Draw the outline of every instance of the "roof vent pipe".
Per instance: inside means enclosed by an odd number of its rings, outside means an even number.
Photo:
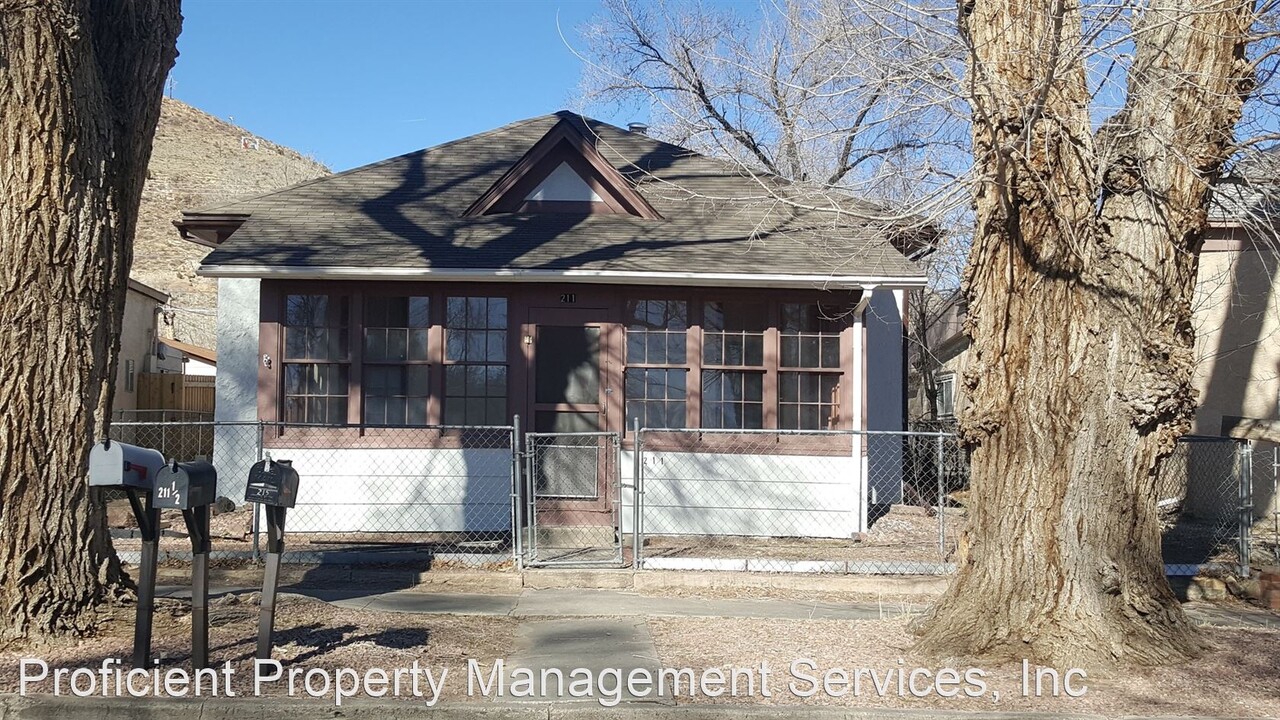
[[[627,128],[629,132],[646,135],[649,128],[647,124],[640,122],[632,122],[628,124]]]

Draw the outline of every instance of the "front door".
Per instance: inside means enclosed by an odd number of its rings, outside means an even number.
[[[615,432],[621,427],[620,412],[614,407],[617,366],[609,349],[614,346],[614,327],[607,323],[604,309],[532,308],[524,333],[531,346],[531,370],[528,390],[529,424],[535,441],[527,446],[535,454],[530,481],[538,528],[578,528],[578,534],[607,535],[611,545],[616,531],[617,473],[617,437],[601,434]]]

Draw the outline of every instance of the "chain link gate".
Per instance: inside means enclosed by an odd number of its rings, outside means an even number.
[[[532,432],[524,434],[526,470],[521,483],[524,522],[520,549],[523,565],[534,567],[570,566],[598,566],[619,567],[623,565],[620,482],[621,442],[618,432]]]

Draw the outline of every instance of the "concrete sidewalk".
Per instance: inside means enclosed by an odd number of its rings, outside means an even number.
[[[24,698],[6,694],[0,697],[0,720],[156,720],[174,718],[198,718],[202,720],[332,720],[336,717],[351,720],[415,720],[419,718],[450,718],[456,720],[584,720],[602,718],[609,720],[772,720],[792,718],[796,720],[1024,720],[1105,720],[1109,716],[1082,714],[1001,712],[964,712],[928,710],[785,706],[771,707],[741,705],[666,706],[655,704],[627,704],[606,709],[594,704],[552,704],[526,705],[477,702],[442,704],[430,709],[419,702],[350,700],[337,709],[330,703],[294,699],[237,697],[201,700],[171,700],[34,696]],[[1180,720],[1232,720],[1228,717],[1208,718],[1187,715]],[[1141,720],[1141,716],[1115,716],[1111,720]]]
[[[527,618],[631,617],[716,617],[784,619],[877,620],[920,614],[928,608],[925,604],[897,602],[857,602],[837,603],[790,599],[745,599],[642,595],[628,590],[586,589],[524,589],[515,593],[489,594],[409,590],[373,591],[355,586],[321,587],[295,586],[281,589],[281,594],[310,597],[341,607],[357,610],[430,614],[485,615]],[[1188,602],[1183,607],[1195,621],[1204,625],[1240,628],[1280,628],[1280,616],[1262,609]],[[157,594],[162,597],[187,598],[191,590],[186,586],[166,585],[157,587]],[[253,587],[211,587],[211,595],[258,591]]]

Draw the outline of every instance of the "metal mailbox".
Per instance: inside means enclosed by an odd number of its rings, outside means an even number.
[[[157,473],[166,465],[163,455],[155,450],[115,441],[105,440],[92,446],[89,458],[89,486],[94,487],[129,487],[147,491],[152,490]]]
[[[176,461],[162,467],[155,478],[154,503],[156,508],[185,510],[210,505],[215,501],[217,489],[217,474],[213,465],[203,461],[181,462]]]
[[[121,489],[127,498],[141,534],[141,550],[138,565],[138,601],[136,611],[133,648],[133,668],[146,668],[150,666],[156,569],[158,550],[160,513],[155,503],[155,483],[165,465],[164,457],[159,451],[105,439],[92,447],[89,456],[88,477],[90,489]]]
[[[299,482],[299,473],[293,468],[290,460],[268,460],[256,462],[250,470],[245,496],[245,501],[278,507],[291,508],[295,506]]]

